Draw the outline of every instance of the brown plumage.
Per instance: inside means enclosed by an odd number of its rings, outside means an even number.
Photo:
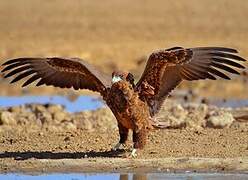
[[[117,119],[119,130],[120,140],[116,147],[117,148],[126,142],[129,129],[133,130],[133,134],[134,150],[143,148],[146,142],[148,131],[153,128],[160,128],[165,127],[160,123],[155,121],[153,117],[158,113],[161,106],[165,99],[176,86],[184,80],[193,81],[191,80],[209,79],[214,80],[218,77],[225,79],[230,79],[224,72],[239,74],[235,69],[246,68],[237,61],[245,61],[245,59],[237,55],[237,51],[233,49],[221,47],[209,47],[189,48],[175,47],[170,49],[160,50],[152,53],[149,58],[145,69],[140,79],[136,85],[132,73],[122,72],[113,72],[112,78],[101,73],[93,67],[81,59],[53,58],[20,58],[6,61],[2,66],[4,66],[2,72],[9,71],[4,77],[6,78],[17,75],[11,82],[12,83],[31,75],[31,77],[22,85],[25,86],[39,79],[39,81],[35,86],[46,85],[50,85],[63,88],[86,89],[99,92],[110,108]],[[134,155],[135,151],[131,153]]]

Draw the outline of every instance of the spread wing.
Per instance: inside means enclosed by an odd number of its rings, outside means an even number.
[[[101,94],[104,92],[105,88],[109,86],[111,82],[111,77],[108,77],[101,73],[92,66],[84,61],[80,59],[76,58],[59,58],[56,57],[52,58],[21,58],[9,60],[1,65],[5,67],[2,72],[8,71],[4,78],[10,77],[14,75],[18,75],[10,82],[13,83],[22,79],[26,77],[31,76],[22,86],[26,86],[38,79],[40,79],[36,86],[44,85],[51,85],[57,87],[65,88],[69,88],[73,87],[75,90],[82,89],[87,89],[100,92]]]
[[[187,80],[191,81],[194,80],[207,79],[216,80],[216,77],[227,79],[231,79],[223,72],[227,72],[235,74],[239,74],[240,73],[233,68],[246,68],[236,61],[246,61],[241,57],[236,55],[237,51],[233,49],[221,47],[206,47],[190,48],[186,49],[179,47],[175,47],[173,48],[164,50],[160,50],[151,54],[149,58],[145,69],[139,81],[136,86],[136,88],[139,92],[141,97],[147,101],[150,107],[150,112],[151,116],[155,115],[159,110],[164,100],[175,87],[180,84],[183,80]],[[146,94],[142,92],[150,92],[145,88],[149,88],[154,92]]]

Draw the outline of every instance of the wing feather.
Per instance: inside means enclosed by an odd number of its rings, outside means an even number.
[[[36,74],[34,75],[25,82],[22,86],[23,87],[24,87],[32,83],[41,77],[37,74]]]
[[[12,76],[16,74],[24,71],[31,68],[29,67],[31,66],[22,66],[19,68],[15,69],[4,76],[4,78],[7,78]]]
[[[214,67],[225,70],[225,71],[235,74],[239,74],[237,75],[241,74],[237,71],[223,64],[218,63],[214,62],[213,62],[210,64]]]
[[[28,85],[37,80],[40,79],[36,85],[36,86],[47,85],[51,85],[57,87],[66,88],[83,89],[87,89],[100,92],[101,94],[104,93],[105,89],[111,85],[111,77],[107,76],[96,69],[96,68],[82,60],[77,58],[60,58],[55,57],[51,58],[21,58],[13,59],[9,60],[1,65],[5,67],[1,72],[9,72],[3,78],[7,78],[15,75],[15,78],[10,82],[13,83],[29,76],[32,75],[29,79],[24,82],[23,87]]]
[[[240,61],[247,61],[245,59],[241,57],[234,54],[225,53],[221,52],[212,52],[208,54],[215,57],[220,57],[227,58]]]
[[[233,66],[239,68],[244,69],[246,68],[242,65],[234,61],[233,61],[223,58],[220,57],[216,58],[215,57],[213,58],[214,62],[222,63]]]
[[[190,64],[186,66],[189,66],[189,69],[199,72],[203,75],[205,75],[201,77],[204,79],[207,79],[216,80],[216,78],[208,72],[206,70],[207,67],[203,66],[205,67],[195,65],[195,64],[190,65]]]
[[[23,79],[23,78],[35,73],[35,71],[33,70],[29,70],[27,71],[26,71],[20,74],[14,78],[11,82],[12,83],[16,82],[22,79]]]
[[[193,72],[193,74],[191,70],[184,67],[182,67],[181,70],[182,71],[186,74],[187,78],[187,80],[192,81],[192,80],[196,80],[200,77],[196,77],[198,76]]]
[[[174,88],[184,80],[188,80],[191,81],[196,80],[207,79],[216,80],[216,76],[225,79],[230,79],[230,77],[221,71],[225,71],[234,74],[240,74],[235,68],[245,69],[244,66],[235,61],[245,61],[245,59],[237,55],[238,51],[234,49],[230,48],[220,47],[203,47],[191,48],[185,49],[181,47],[169,48],[171,49],[160,50],[152,53],[149,58],[145,69],[140,79],[136,85],[136,89],[139,93],[141,97],[147,101],[150,107],[150,112],[151,116],[155,115],[159,110],[164,100]],[[143,90],[142,84],[144,81],[154,88],[154,95],[149,97],[144,94],[142,94]]]

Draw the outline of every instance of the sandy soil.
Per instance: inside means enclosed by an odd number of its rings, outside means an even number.
[[[224,46],[237,48],[243,57],[248,58],[248,53],[247,43],[248,35],[248,26],[247,22],[248,10],[248,1],[238,0],[234,1],[218,0],[220,1],[208,0],[199,1],[195,0],[183,1],[159,0],[154,1],[150,0],[144,2],[139,0],[134,1],[130,0],[122,1],[109,0],[103,5],[96,0],[76,1],[72,2],[64,0],[59,1],[41,0],[35,1],[29,0],[17,1],[0,1],[0,36],[1,40],[0,47],[0,63],[11,58],[33,56],[51,56],[80,57],[97,66],[107,73],[111,74],[114,69],[118,68],[128,70],[134,73],[137,80],[142,71],[145,63],[140,60],[147,58],[151,51],[161,48],[168,48],[174,46],[192,47],[199,46]],[[248,98],[247,92],[247,77],[243,74],[242,77],[237,78],[233,81],[222,81],[216,82],[208,81],[193,83],[184,83],[180,88],[195,88],[205,96],[210,96],[244,98]],[[0,78],[0,95],[41,94],[67,94],[68,91],[45,87],[38,88],[32,87],[24,89],[20,89],[20,84],[9,86],[7,81]],[[80,94],[85,92],[79,91],[74,93]],[[222,88],[226,91],[217,91]]]
[[[199,171],[248,171],[248,108],[236,109],[221,109],[204,105],[191,104],[183,106],[173,101],[168,101],[166,106],[160,115],[160,120],[168,122],[168,129],[158,130],[152,131],[149,136],[148,143],[144,150],[138,151],[138,157],[134,159],[130,158],[130,151],[132,144],[130,138],[126,149],[119,151],[112,151],[111,149],[118,141],[118,132],[115,120],[113,116],[109,110],[104,108],[94,111],[83,112],[72,114],[67,113],[61,106],[55,105],[30,105],[0,110],[1,119],[0,132],[0,171],[4,172],[14,171],[31,172],[71,171],[75,172],[114,171],[172,171],[176,170],[180,171],[188,169]]]

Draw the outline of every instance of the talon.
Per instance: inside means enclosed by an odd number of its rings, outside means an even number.
[[[137,151],[138,150],[134,148],[131,153],[131,157],[134,158],[138,157],[137,156],[137,152],[136,154]]]
[[[118,150],[123,149],[127,146],[123,143],[118,143],[111,149],[115,151]]]

